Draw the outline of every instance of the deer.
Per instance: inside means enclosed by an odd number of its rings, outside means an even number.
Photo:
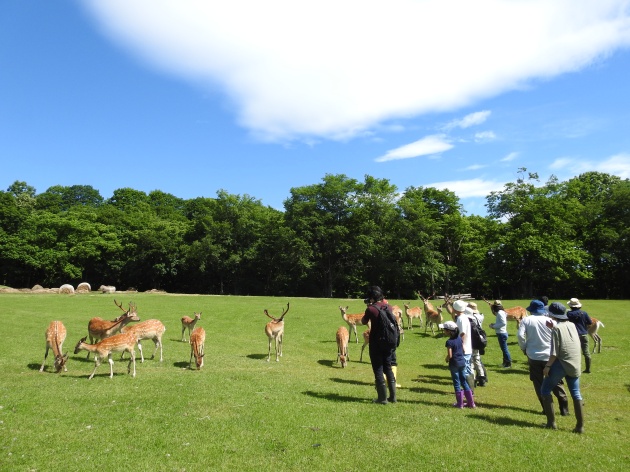
[[[189,336],[189,341],[191,349],[191,353],[189,363],[189,368],[191,368],[193,355],[195,357],[196,365],[197,370],[200,370],[204,363],[205,330],[201,327],[196,327]]]
[[[343,320],[348,324],[348,329],[352,331],[355,335],[355,341],[358,345],[357,325],[360,325],[364,314],[347,314],[348,306],[345,307],[339,306]]]
[[[101,360],[107,357],[110,367],[110,379],[113,379],[113,364],[112,353],[117,352],[123,352],[128,351],[130,354],[130,360],[128,364],[127,373],[131,373],[131,366],[133,363],[133,370],[132,377],[136,377],[135,351],[135,347],[137,340],[135,333],[118,333],[101,340],[95,344],[86,344],[87,337],[83,337],[77,344],[73,354],[78,354],[80,350],[85,350],[89,353],[94,353],[95,367],[88,380],[93,378],[97,369],[101,365]]]
[[[366,329],[362,334],[364,341],[361,349],[360,362],[362,362],[362,358],[363,352],[365,347],[369,345],[369,343],[370,329]]]
[[[336,335],[336,339],[338,351],[337,356],[336,362],[341,364],[341,368],[345,368],[349,360],[348,349],[349,337],[349,333],[346,327],[342,326],[337,329]]]
[[[403,311],[399,306],[395,305],[391,308],[392,313],[393,313],[398,325],[400,334],[401,334],[401,341],[404,340],[404,330],[403,315]]]
[[[454,312],[453,307],[453,301],[454,303],[453,297],[450,296],[446,294],[444,296],[444,302],[441,307],[447,311],[451,316],[452,319],[455,320]]]
[[[419,326],[423,325],[422,324],[422,309],[417,306],[410,309],[410,302],[403,304],[404,309],[408,322],[408,329],[411,330],[413,329],[413,318],[419,318]]]
[[[137,314],[137,309],[136,305],[130,302],[128,310],[122,309],[122,301],[119,305],[114,298],[114,303],[125,313],[112,321],[103,320],[101,317],[95,317],[91,319],[88,324],[88,333],[91,344],[104,339],[120,332],[120,331],[127,323],[141,321]],[[91,351],[88,350],[87,358],[89,358]]]
[[[155,346],[151,359],[153,360],[159,346],[160,351],[160,362],[163,362],[162,336],[166,329],[163,323],[156,319],[149,319],[133,325],[126,326],[121,329],[121,332],[126,333],[134,333],[137,338],[137,343],[138,349],[141,355],[141,363],[144,362],[141,340],[150,339],[154,342]],[[124,351],[121,356],[121,361],[124,356]]]
[[[427,312],[426,316],[425,329],[426,334],[427,327],[431,327],[432,335],[435,335],[434,328],[435,324],[439,330],[439,326],[443,321],[443,315],[442,317],[443,306],[438,306],[435,313],[431,312]]]
[[[186,341],[185,336],[185,332],[187,328],[188,330],[189,339],[192,331],[193,331],[196,324],[200,319],[202,314],[200,311],[199,313],[195,312],[193,318],[187,316],[181,317],[182,331],[182,337],[181,341],[184,342]]]
[[[279,318],[274,318],[269,314],[267,309],[264,310],[264,314],[273,320],[265,324],[265,333],[268,338],[268,355],[267,362],[270,362],[271,346],[273,340],[275,344],[276,358],[276,362],[279,362],[279,357],[282,357],[282,349],[284,329],[284,318],[289,310],[289,303],[287,303],[286,311],[284,310]]]
[[[509,321],[511,320],[516,321],[517,327],[518,328],[522,319],[527,316],[528,316],[528,312],[525,308],[520,306],[508,308],[502,308],[506,313],[506,320]],[[483,301],[485,301],[490,307],[493,314],[495,313],[492,309],[494,304],[490,302],[486,299],[482,297]],[[495,303],[500,302],[498,299]]]
[[[593,340],[594,344],[592,353],[595,353],[596,348],[598,353],[601,353],[601,349],[602,341],[601,337],[597,334],[599,327],[605,327],[603,323],[599,320],[593,317],[591,317],[592,324],[587,327],[587,331]]]
[[[68,353],[62,355],[63,344],[67,334],[67,330],[61,321],[52,321],[49,325],[45,332],[46,346],[44,360],[40,368],[40,372],[44,372],[47,357],[50,349],[52,349],[54,356],[54,365],[55,373],[59,373],[63,368],[66,373],[67,369],[66,363],[68,359]]]
[[[427,328],[430,324],[428,320],[431,319],[434,324],[436,319],[441,321],[443,319],[441,313],[433,307],[428,298],[423,297],[420,292],[417,292],[418,296],[422,299],[424,307],[425,315],[427,321],[425,323],[425,332],[426,334]],[[432,334],[434,334],[432,323],[431,325]],[[432,298],[435,294],[435,291],[431,296]]]

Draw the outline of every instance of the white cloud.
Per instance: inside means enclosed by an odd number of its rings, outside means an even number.
[[[376,162],[384,162],[394,160],[404,159],[435,154],[449,150],[453,148],[453,146],[444,135],[431,135],[414,142],[389,151],[384,155],[375,159]]]
[[[467,115],[463,118],[454,120],[448,123],[445,127],[448,130],[455,128],[460,128],[464,129],[473,126],[481,124],[485,122],[491,113],[492,112],[488,110],[483,110],[485,111],[475,112]]]
[[[501,162],[509,162],[514,160],[518,157],[519,153],[517,152],[512,152],[508,154],[508,155],[501,159]]]
[[[612,156],[602,161],[598,161],[580,160],[566,157],[557,159],[550,165],[550,169],[556,171],[563,171],[572,177],[587,172],[599,172],[614,175],[624,179],[630,178],[630,154],[626,153],[622,153]]]
[[[422,0],[320,0],[316,1],[272,0],[232,0],[223,2],[202,0],[82,0],[104,31],[118,42],[165,71],[227,95],[239,124],[270,141],[315,137],[330,139],[350,138],[389,120],[457,109],[522,86],[529,80],[576,71],[605,55],[630,44],[630,17],[627,0],[476,0]],[[483,113],[469,115],[470,125],[484,119]]]
[[[505,184],[504,182],[500,182],[475,178],[476,179],[445,181],[427,184],[423,187],[430,187],[445,191],[447,189],[455,193],[460,199],[467,198],[472,198],[485,197],[493,191],[498,191],[503,189]]]
[[[496,139],[496,134],[492,131],[483,131],[485,132],[481,132],[475,133],[474,137],[476,142],[487,142],[492,141]]]

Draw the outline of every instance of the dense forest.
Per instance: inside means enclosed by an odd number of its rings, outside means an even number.
[[[16,287],[30,287],[36,284],[48,287],[89,282],[94,288],[102,284],[141,290],[157,289],[181,293],[331,297],[361,297],[369,284],[380,284],[391,298],[415,298],[414,293],[470,293],[479,298],[527,298],[544,294],[551,297],[630,298],[630,180],[592,171],[561,183],[554,177],[542,185],[536,174],[521,168],[518,179],[486,197],[487,216],[468,216],[452,191],[412,186],[401,192],[387,180],[366,175],[363,182],[341,175],[326,175],[320,183],[291,189],[282,211],[265,206],[254,197],[218,191],[216,198],[183,199],[157,190],[147,193],[129,188],[118,188],[107,201],[92,186],[54,186],[41,193],[26,183],[17,181],[0,194],[0,284]]]

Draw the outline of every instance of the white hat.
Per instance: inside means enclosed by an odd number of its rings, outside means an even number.
[[[458,300],[453,303],[453,309],[458,312],[464,312],[468,304],[463,300]]]
[[[474,312],[472,308],[467,306],[464,311],[464,314],[468,316],[474,315]]]
[[[581,308],[582,305],[581,305],[580,301],[576,298],[571,298],[567,303],[569,307],[574,308]]]
[[[444,329],[452,331],[456,331],[458,329],[456,323],[452,321],[448,321],[446,322],[438,325],[439,329]]]

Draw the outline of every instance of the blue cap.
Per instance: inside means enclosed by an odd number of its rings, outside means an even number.
[[[534,315],[545,314],[546,312],[545,307],[542,301],[538,300],[532,300],[527,308],[527,311]]]
[[[550,315],[554,318],[563,320],[568,319],[567,315],[565,314],[566,310],[565,306],[558,302],[553,302],[549,307],[549,311]]]

